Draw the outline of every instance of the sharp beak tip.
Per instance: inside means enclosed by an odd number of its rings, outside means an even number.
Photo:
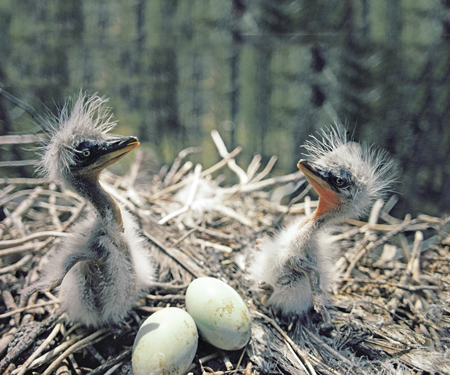
[[[123,147],[128,148],[134,149],[140,145],[140,143],[137,137],[131,136],[123,139],[122,143]]]
[[[297,167],[302,170],[304,170],[302,169],[309,165],[309,163],[304,159],[300,159],[297,164]]]

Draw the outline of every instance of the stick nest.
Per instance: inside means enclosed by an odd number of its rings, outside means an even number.
[[[219,278],[234,287],[247,303],[252,317],[252,339],[244,349],[234,352],[222,352],[200,339],[198,352],[189,372],[197,374],[387,374],[450,373],[450,310],[448,306],[450,286],[450,225],[447,219],[421,215],[416,218],[397,219],[389,214],[397,197],[375,204],[368,222],[350,221],[335,228],[333,238],[337,245],[335,268],[336,280],[330,292],[332,303],[329,309],[332,319],[332,329],[323,329],[319,318],[313,311],[301,321],[283,321],[261,304],[259,295],[251,291],[246,275],[246,255],[258,239],[271,235],[289,219],[312,211],[318,203],[307,196],[309,189],[301,172],[279,177],[269,177],[275,157],[259,173],[261,158],[256,155],[246,172],[237,165],[235,159],[241,149],[228,152],[218,133],[212,132],[213,138],[223,160],[206,171],[184,159],[197,149],[191,148],[182,151],[172,166],[150,176],[142,173],[143,154],[138,152],[129,173],[122,178],[106,171],[101,174],[102,185],[118,201],[125,205],[138,219],[158,268],[158,281],[136,307],[120,331],[107,329],[91,330],[79,325],[69,326],[58,310],[58,298],[51,293],[36,293],[25,301],[18,292],[38,277],[40,265],[88,208],[88,203],[59,186],[37,179],[0,179],[0,205],[5,215],[0,225],[0,374],[49,373],[96,374],[131,374],[131,350],[136,333],[145,318],[159,309],[171,306],[184,308],[186,287],[195,277],[208,276]],[[283,204],[294,192],[297,197],[288,204]],[[223,168],[226,178],[217,177],[217,172]]]

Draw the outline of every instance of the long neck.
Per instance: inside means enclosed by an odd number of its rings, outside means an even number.
[[[112,213],[114,219],[122,230],[123,226],[123,223],[120,209],[115,201],[101,186],[98,180],[98,176],[91,178],[84,177],[75,177],[70,180],[71,185],[79,195],[90,201],[102,219],[107,219],[108,213]]]
[[[300,223],[297,229],[297,234],[296,236],[299,243],[310,243],[311,239],[320,234],[321,230],[327,227],[327,226],[336,222],[336,218],[334,214],[330,211],[322,211],[318,209],[310,215],[304,218]]]
[[[310,220],[315,221],[320,228],[330,225],[340,223],[351,217],[351,214],[348,210],[349,205],[351,202],[340,199],[336,199],[332,200],[319,196],[319,201],[318,206],[315,212],[310,215]]]

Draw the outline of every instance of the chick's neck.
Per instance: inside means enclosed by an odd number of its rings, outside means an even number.
[[[102,219],[106,220],[110,219],[110,213],[112,213],[113,221],[117,223],[121,232],[123,229],[123,222],[120,209],[116,202],[101,186],[98,179],[98,175],[92,178],[87,178],[83,176],[84,178],[74,177],[70,182],[75,191],[90,202],[94,207]]]
[[[304,218],[304,219],[300,224],[298,228],[297,240],[301,242],[302,241],[309,241],[316,236],[320,236],[322,230],[329,226],[333,224],[343,220],[342,213],[339,209],[331,210],[324,209],[321,205],[321,199],[319,199],[319,206],[317,210],[310,215]]]

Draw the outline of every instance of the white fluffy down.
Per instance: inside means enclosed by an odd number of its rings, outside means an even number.
[[[79,262],[67,273],[59,289],[59,296],[61,300],[61,308],[73,322],[78,321],[88,326],[96,327],[119,324],[125,319],[143,291],[150,286],[154,278],[154,268],[148,251],[144,245],[144,241],[132,216],[125,208],[121,207],[124,229],[122,234],[117,225],[107,226],[93,215],[80,223],[73,229],[73,237],[68,238],[61,244],[59,252],[52,257],[51,262],[52,268],[62,268],[62,264],[68,256],[96,243],[102,245],[107,251],[106,256],[105,267],[97,273],[94,281],[97,294],[93,292],[87,284],[85,268],[95,271],[95,263],[88,261]],[[123,240],[127,245],[128,253],[118,249],[117,244]],[[106,227],[111,230],[105,231]]]
[[[112,114],[110,110],[106,105],[108,100],[97,95],[87,96],[81,92],[78,97],[68,102],[62,109],[59,117],[55,117],[53,121],[49,121],[47,132],[49,136],[49,141],[45,146],[39,162],[38,167],[42,174],[52,181],[64,182],[66,174],[74,163],[74,157],[73,148],[77,146],[81,140],[89,139],[92,140],[104,140],[113,136],[106,134],[116,126],[116,122],[112,121]],[[69,105],[73,101],[73,106]]]
[[[312,306],[311,290],[309,282],[306,276],[293,286],[280,285],[278,281],[279,277],[284,273],[286,262],[292,257],[292,247],[296,246],[300,253],[311,253],[315,254],[316,264],[321,276],[321,286],[322,290],[326,291],[331,282],[331,277],[333,246],[326,231],[320,230],[320,236],[309,237],[307,242],[298,242],[299,228],[305,217],[299,217],[273,237],[267,239],[259,245],[257,249],[252,252],[249,274],[254,283],[253,289],[257,290],[258,282],[263,281],[273,286],[274,291],[267,303],[287,316],[292,315],[302,315],[308,311]],[[313,245],[314,250],[310,249]]]

